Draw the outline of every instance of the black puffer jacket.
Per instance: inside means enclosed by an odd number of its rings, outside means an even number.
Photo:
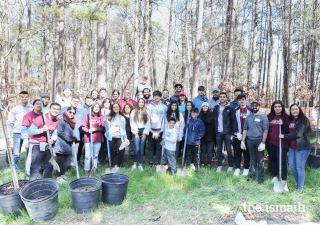
[[[229,105],[226,105],[222,113],[223,123],[223,134],[232,134],[233,117],[234,111],[232,107],[228,104]],[[220,105],[216,105],[213,112],[214,112],[214,118],[215,128],[215,132],[218,133],[218,120],[220,109]]]
[[[307,119],[301,120],[298,118],[295,122],[295,132],[294,132],[287,134],[284,135],[284,138],[291,140],[296,139],[296,150],[308,150],[312,148],[310,141],[307,129],[310,125],[310,121]]]
[[[203,122],[205,126],[205,133],[201,140],[202,141],[214,141],[215,139],[215,131],[214,118],[214,114],[213,109],[209,109],[206,114],[201,110],[199,117]]]

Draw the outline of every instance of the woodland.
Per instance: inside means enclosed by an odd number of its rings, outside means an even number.
[[[281,99],[287,107],[294,102],[298,102],[304,106],[313,106],[319,103],[319,50],[318,38],[320,8],[317,0],[142,0],[1,0],[0,4],[0,63],[1,95],[7,97],[14,96],[21,90],[27,90],[36,97],[37,90],[50,93],[53,100],[61,95],[63,86],[68,83],[76,94],[84,96],[92,90],[107,87],[110,94],[113,89],[119,89],[121,94],[126,87],[133,90],[143,75],[148,75],[151,86],[162,91],[165,87],[173,94],[175,83],[182,83],[188,96],[196,97],[198,85],[206,86],[208,96],[213,86],[230,93],[237,87],[243,88],[251,99],[260,99],[266,108],[274,99]]]

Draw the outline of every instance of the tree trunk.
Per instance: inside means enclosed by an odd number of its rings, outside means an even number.
[[[199,84],[200,74],[200,64],[201,44],[202,30],[203,16],[203,12],[204,0],[198,0],[197,15],[196,35],[195,45],[194,52],[193,71],[192,80],[192,97],[196,96],[197,94],[197,89]]]
[[[269,107],[269,104],[267,104],[272,102],[271,88],[270,90],[271,82],[270,84],[271,74],[271,62],[273,47],[273,37],[272,20],[272,8],[273,6],[271,2],[269,0],[269,32],[270,42],[268,54],[268,67],[267,76],[266,93],[266,107]]]
[[[134,72],[134,85],[135,89],[138,85],[139,79],[139,50],[140,46],[139,41],[139,21],[139,17],[140,7],[139,9],[140,4],[140,0],[136,0],[135,7],[135,20],[134,39]]]
[[[29,42],[29,38],[31,31],[30,33],[31,25],[31,0],[28,0],[28,20],[27,24],[28,36],[26,39],[26,47],[25,64],[24,77],[28,77],[29,75],[29,69],[30,71],[29,64],[29,53],[30,47]]]
[[[97,44],[96,63],[96,76],[99,87],[106,87],[105,78],[107,74],[106,65],[107,58],[106,57],[107,48],[106,50],[106,41],[107,33],[106,22],[99,22],[97,25]],[[105,9],[103,6],[103,11],[105,11]]]
[[[150,0],[144,0],[145,4],[144,15],[144,75],[148,75],[149,73],[149,68],[148,64],[149,58],[149,32],[150,20],[149,16],[150,10]]]

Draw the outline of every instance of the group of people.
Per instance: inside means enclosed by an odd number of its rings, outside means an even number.
[[[146,141],[148,144],[148,159],[150,167],[161,164],[171,168],[172,175],[177,173],[177,160],[181,155],[186,140],[186,166],[190,166],[197,170],[199,167],[211,168],[213,155],[217,155],[217,167],[215,171],[219,173],[223,171],[224,154],[223,149],[227,152],[226,162],[227,166],[226,171],[231,172],[236,176],[242,175],[247,176],[248,181],[254,180],[257,172],[257,180],[260,185],[264,182],[264,151],[267,150],[269,157],[268,169],[273,177],[272,182],[276,182],[279,169],[279,147],[282,147],[282,179],[285,183],[287,179],[287,153],[289,152],[289,166],[296,181],[298,190],[303,191],[305,176],[305,164],[311,149],[308,133],[311,129],[309,120],[297,104],[291,104],[288,116],[284,105],[279,99],[273,102],[270,113],[266,115],[260,112],[260,101],[254,100],[250,103],[241,89],[234,90],[234,100],[229,102],[227,92],[222,92],[217,88],[212,88],[212,99],[207,97],[203,86],[198,86],[198,95],[190,101],[183,89],[183,85],[176,84],[174,93],[170,98],[168,90],[154,91],[147,83],[148,78],[144,76],[141,83],[134,89],[134,96],[129,89],[124,90],[122,99],[118,90],[113,90],[111,99],[107,97],[107,89],[94,90],[85,97],[83,107],[80,106],[80,97],[72,94],[71,86],[65,85],[63,92],[63,96],[53,103],[49,104],[50,98],[49,94],[43,94],[41,99],[34,100],[33,105],[29,103],[28,92],[24,91],[20,93],[20,103],[9,111],[7,128],[13,147],[13,154],[16,171],[20,173],[20,154],[21,146],[25,147],[27,151],[25,174],[30,180],[39,179],[41,169],[43,178],[52,177],[53,169],[49,161],[52,156],[50,152],[49,144],[53,145],[60,169],[57,175],[57,182],[63,183],[68,179],[65,175],[68,169],[73,166],[72,145],[77,148],[77,163],[81,166],[81,156],[84,160],[84,176],[88,178],[90,168],[94,168],[95,176],[100,176],[97,169],[100,163],[108,162],[107,145],[110,150],[111,167],[126,167],[131,148],[134,152],[132,169],[138,169],[143,171],[143,162],[145,158]],[[162,147],[164,151],[162,161],[161,157]],[[243,160],[242,172],[241,164],[242,156]],[[41,100],[44,105],[41,109]],[[117,162],[114,161],[117,154]]]

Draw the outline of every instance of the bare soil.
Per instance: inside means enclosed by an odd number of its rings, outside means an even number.
[[[13,182],[11,182],[2,188],[0,190],[0,196],[5,196],[10,195],[16,193],[18,193],[22,187],[28,183],[29,182],[18,181],[19,185],[19,188],[16,190],[14,190],[14,187]]]
[[[86,191],[90,191],[95,189],[95,187],[89,186],[83,186],[85,187],[80,187],[73,190],[79,191],[83,191],[82,192]]]

